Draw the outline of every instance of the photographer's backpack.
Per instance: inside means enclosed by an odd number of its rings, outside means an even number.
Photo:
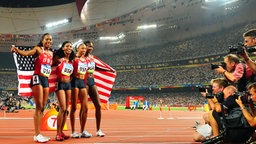
[[[251,127],[245,118],[240,107],[239,108],[235,108],[229,112],[230,113],[226,116],[223,116],[222,121],[225,132],[225,133],[223,141],[226,142],[239,142],[244,143],[251,137],[254,132],[255,129]],[[246,109],[249,111],[250,111],[248,108]]]

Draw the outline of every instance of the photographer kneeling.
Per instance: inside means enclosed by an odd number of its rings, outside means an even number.
[[[195,132],[193,134],[193,140],[199,142],[203,141],[212,136],[212,130],[210,125],[209,124],[209,112],[210,114],[212,110],[215,110],[215,105],[213,101],[213,96],[215,96],[218,98],[218,102],[222,102],[223,101],[223,97],[218,95],[221,95],[224,89],[228,84],[227,80],[223,78],[217,78],[211,80],[211,93],[208,92],[208,88],[207,90],[206,88],[204,92],[201,91],[201,95],[206,98],[209,106],[209,111],[203,114],[203,118],[205,122],[205,124],[196,126],[195,128],[196,128]]]
[[[215,105],[213,101],[213,96],[217,96],[219,102],[222,102],[223,101],[223,97],[218,97],[219,94],[222,93],[225,87],[228,86],[228,81],[226,79],[222,78],[215,78],[217,79],[212,79],[211,81],[211,85],[212,91],[211,93],[205,92],[206,93],[201,92],[201,95],[207,99],[207,101],[209,108],[210,112],[211,110],[215,110]],[[205,123],[209,123],[209,119],[208,115],[209,116],[208,112],[203,115],[203,119],[205,120]]]
[[[219,136],[221,132],[225,133],[222,138],[225,143],[227,142],[236,143],[242,143],[247,141],[251,136],[254,130],[250,127],[246,127],[242,126],[239,124],[244,125],[240,118],[238,119],[238,123],[234,124],[232,120],[228,119],[234,110],[239,110],[240,112],[239,106],[235,101],[238,96],[237,93],[237,88],[231,85],[226,87],[223,91],[224,102],[220,103],[218,102],[216,97],[214,97],[215,109],[210,115],[209,113],[210,126],[211,124],[213,134],[213,138]]]

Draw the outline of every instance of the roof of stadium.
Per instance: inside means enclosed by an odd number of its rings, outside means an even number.
[[[102,22],[133,11],[142,7],[150,4],[157,0],[129,0],[129,4],[126,0],[88,0],[44,0],[40,1],[36,0],[0,0],[0,12],[1,14],[0,19],[1,23],[0,32],[2,34],[39,34],[47,32],[53,33],[73,30],[92,25]],[[50,22],[64,19],[68,17],[71,21],[70,23],[57,28],[51,29],[44,29],[45,25]],[[81,19],[80,14],[75,1],[80,1],[78,7],[83,6],[83,3],[86,3],[84,7],[83,14],[87,16],[83,19]]]
[[[98,32],[101,32],[100,36],[114,33],[114,35],[118,35],[122,31],[133,33],[138,25],[156,23],[159,30],[170,33],[174,31],[173,36],[177,37],[177,34],[188,35],[192,33],[197,34],[201,34],[206,32],[219,30],[244,22],[254,22],[256,15],[252,15],[248,16],[248,14],[254,13],[255,0],[43,0],[44,1],[32,0],[0,0],[0,10],[1,14],[0,19],[1,23],[0,34],[30,34],[55,33],[76,30],[86,27],[86,29],[96,25]],[[68,18],[70,23],[58,27],[46,29],[45,26],[48,22],[63,20],[61,19]],[[103,26],[99,24],[103,22],[110,26]],[[118,18],[118,22],[113,22],[117,18]],[[111,26],[115,26],[114,29],[110,29]]]

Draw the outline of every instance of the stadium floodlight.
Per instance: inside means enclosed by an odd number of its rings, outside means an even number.
[[[222,5],[230,4],[236,2],[240,0],[205,0],[205,4],[206,3],[216,2]]]
[[[217,1],[215,0],[205,0],[206,3],[213,2]]]
[[[123,39],[125,36],[125,34],[121,33],[117,36],[118,38],[119,39]]]
[[[137,27],[138,30],[141,29],[139,30],[144,29],[149,29],[156,28],[158,26],[156,24],[152,24],[150,25],[142,25]]]
[[[120,40],[124,38],[125,36],[125,34],[121,33],[116,36],[109,36],[103,37],[99,37],[100,40],[112,40],[110,41]]]
[[[66,24],[70,22],[70,20],[68,19],[63,19],[63,20],[52,22],[45,25],[47,29],[48,28],[55,27],[56,26]]]
[[[68,18],[61,20],[53,22],[47,23],[46,25],[42,26],[41,27],[42,30],[49,29],[57,27],[62,26],[64,25],[72,22],[72,17],[71,17],[69,18]]]
[[[107,36],[105,37],[99,37],[100,40],[117,40],[119,38],[115,36]]]

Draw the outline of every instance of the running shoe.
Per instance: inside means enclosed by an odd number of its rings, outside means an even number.
[[[80,138],[88,138],[92,137],[92,134],[88,133],[90,132],[84,131],[80,134]]]
[[[106,135],[100,130],[99,129],[96,133],[96,136],[103,137]]]
[[[193,127],[195,130],[200,124],[200,122],[199,121],[195,121],[195,125]]]
[[[62,134],[57,134],[55,139],[57,140],[55,141],[63,141],[64,139],[62,136]]]
[[[92,134],[88,133],[87,131],[83,131],[80,135],[80,138],[88,138],[92,137]]]
[[[71,135],[71,138],[79,138],[79,134],[77,132],[73,132]]]
[[[40,134],[36,135],[38,136],[34,136],[34,141],[41,143],[44,143],[50,140],[50,138],[49,137],[45,137]]]
[[[70,138],[71,137],[66,135],[62,132],[61,136],[65,139],[65,140]]]

